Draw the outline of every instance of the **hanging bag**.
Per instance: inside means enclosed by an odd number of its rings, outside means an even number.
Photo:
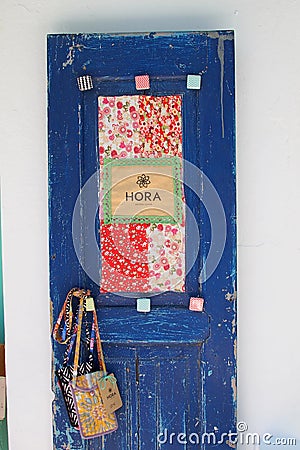
[[[76,409],[74,403],[72,392],[69,384],[74,375],[74,366],[69,363],[76,338],[78,326],[78,307],[74,312],[73,297],[85,295],[89,295],[89,291],[80,290],[79,288],[73,288],[68,293],[56,324],[53,331],[53,338],[60,343],[68,345],[65,352],[63,366],[55,372],[64,400],[71,426],[79,430],[79,427]],[[89,352],[87,360],[78,365],[78,375],[83,375],[93,371],[93,354],[95,334],[95,325],[93,321],[91,336],[88,336],[88,329],[86,327],[87,341],[89,345]]]
[[[73,380],[68,383],[72,393],[77,415],[79,427],[82,438],[87,439],[98,437],[115,431],[118,427],[117,419],[114,413],[108,413],[103,402],[101,392],[103,381],[113,377],[107,375],[106,368],[102,348],[96,312],[94,307],[92,308],[93,312],[93,323],[95,328],[96,344],[99,366],[100,370],[82,375],[79,374],[79,367],[80,341],[83,315],[88,295],[83,295],[80,299],[79,307],[78,324],[74,362]]]

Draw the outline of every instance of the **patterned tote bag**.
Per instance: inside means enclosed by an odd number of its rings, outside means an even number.
[[[71,426],[79,430],[79,427],[76,409],[74,403],[72,392],[69,383],[73,379],[74,373],[74,366],[69,363],[70,358],[75,341],[78,327],[77,318],[78,320],[78,308],[74,310],[73,303],[73,296],[77,297],[79,292],[83,294],[85,291],[80,290],[77,288],[73,288],[68,294],[53,332],[53,337],[59,342],[67,345],[67,346],[64,358],[63,366],[55,372],[64,400]],[[91,337],[89,335],[87,326],[86,329],[87,342],[89,345],[89,351],[87,361],[83,362],[78,365],[78,375],[83,375],[93,371],[93,355],[95,332],[95,326],[93,322]],[[60,333],[61,324],[64,323],[62,332]]]
[[[108,413],[105,408],[102,400],[100,383],[103,378],[107,374],[102,348],[96,312],[94,308],[93,315],[94,319],[93,322],[95,330],[97,352],[100,370],[82,375],[79,374],[79,365],[78,365],[80,350],[80,342],[81,328],[84,305],[86,298],[80,298],[78,326],[74,363],[74,368],[73,379],[68,383],[72,393],[77,415],[80,431],[82,438],[87,439],[98,437],[115,431],[118,427],[117,419],[114,413]]]

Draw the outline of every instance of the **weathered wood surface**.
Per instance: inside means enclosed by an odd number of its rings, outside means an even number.
[[[136,299],[110,295],[99,295],[97,282],[89,276],[79,263],[74,247],[72,232],[72,216],[77,197],[83,186],[98,169],[97,156],[97,95],[136,94],[133,75],[147,73],[152,78],[150,95],[183,94],[184,159],[202,171],[198,176],[185,165],[185,178],[191,186],[185,188],[186,201],[195,219],[200,237],[200,246],[191,220],[187,222],[187,258],[196,259],[186,279],[186,294],[160,294],[152,299],[154,305],[187,308],[189,297],[200,295],[205,298],[205,310],[210,320],[210,335],[201,348],[196,336],[197,323],[191,320],[191,333],[186,333],[186,341],[171,345],[151,345],[155,336],[148,332],[149,346],[145,341],[146,334],[138,338],[128,321],[123,336],[133,336],[137,343],[125,345],[108,341],[104,347],[109,365],[118,377],[125,400],[125,409],[118,413],[120,429],[103,440],[81,441],[78,431],[70,429],[59,389],[53,375],[54,405],[54,445],[56,449],[150,450],[158,448],[169,449],[189,449],[189,445],[164,444],[160,447],[154,442],[157,430],[163,431],[166,425],[171,432],[198,431],[225,433],[235,429],[236,419],[236,250],[234,86],[234,49],[233,32],[166,33],[151,33],[131,35],[49,35],[48,42],[49,137],[49,171],[50,293],[54,319],[58,314],[69,287],[77,285],[90,288],[101,308],[124,305],[134,307]],[[88,201],[80,203],[79,249],[87,270],[96,276],[99,271],[98,250],[94,251],[89,239],[99,227],[96,220],[90,226],[94,206],[97,205],[97,190],[93,185],[90,193],[91,209]],[[93,77],[95,88],[83,94],[77,88],[76,77],[86,73]],[[201,91],[186,90],[186,74],[203,72]],[[211,270],[208,262],[210,251],[221,258],[216,270],[203,283],[203,276]],[[53,342],[54,368],[59,367],[62,361],[62,347]],[[212,190],[208,178],[218,193],[220,203],[208,204]],[[226,218],[226,240],[224,250],[221,244],[224,233],[224,218]],[[202,340],[204,324],[198,330]],[[122,309],[114,308],[113,314],[121,313]],[[224,441],[218,448],[229,448]],[[199,286],[199,274],[202,269],[202,281]]]
[[[209,337],[209,319],[206,313],[196,312],[190,311],[185,308],[172,308],[153,307],[150,313],[140,313],[130,307],[121,307],[107,308],[99,308],[99,325],[101,332],[101,338],[106,343],[128,344],[133,343],[141,345],[149,343],[154,344],[201,344]]]

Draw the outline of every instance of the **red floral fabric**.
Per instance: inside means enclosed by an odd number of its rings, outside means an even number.
[[[102,223],[100,236],[101,240],[102,270],[102,279],[101,290],[105,292],[116,291],[118,292],[127,291],[133,292],[138,291],[144,292],[148,288],[149,268],[147,255],[148,249],[147,228],[149,228],[149,224],[113,224],[107,225]]]
[[[152,97],[150,101],[149,96],[139,96],[139,122],[141,137],[141,157],[161,157],[166,155],[182,157],[182,138],[181,115],[181,96]]]

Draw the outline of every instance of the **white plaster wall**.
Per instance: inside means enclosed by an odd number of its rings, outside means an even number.
[[[297,437],[300,449],[300,432],[299,283],[300,235],[299,231],[300,167],[300,92],[299,84],[300,3],[295,0],[183,0],[72,1],[68,0],[2,0],[0,19],[1,82],[0,87],[0,169],[2,185],[4,273],[5,292],[10,445],[12,450],[51,450],[50,365],[47,254],[47,187],[45,34],[59,32],[86,32],[236,29],[238,144],[239,234],[239,419],[247,422],[251,431],[286,437]]]

